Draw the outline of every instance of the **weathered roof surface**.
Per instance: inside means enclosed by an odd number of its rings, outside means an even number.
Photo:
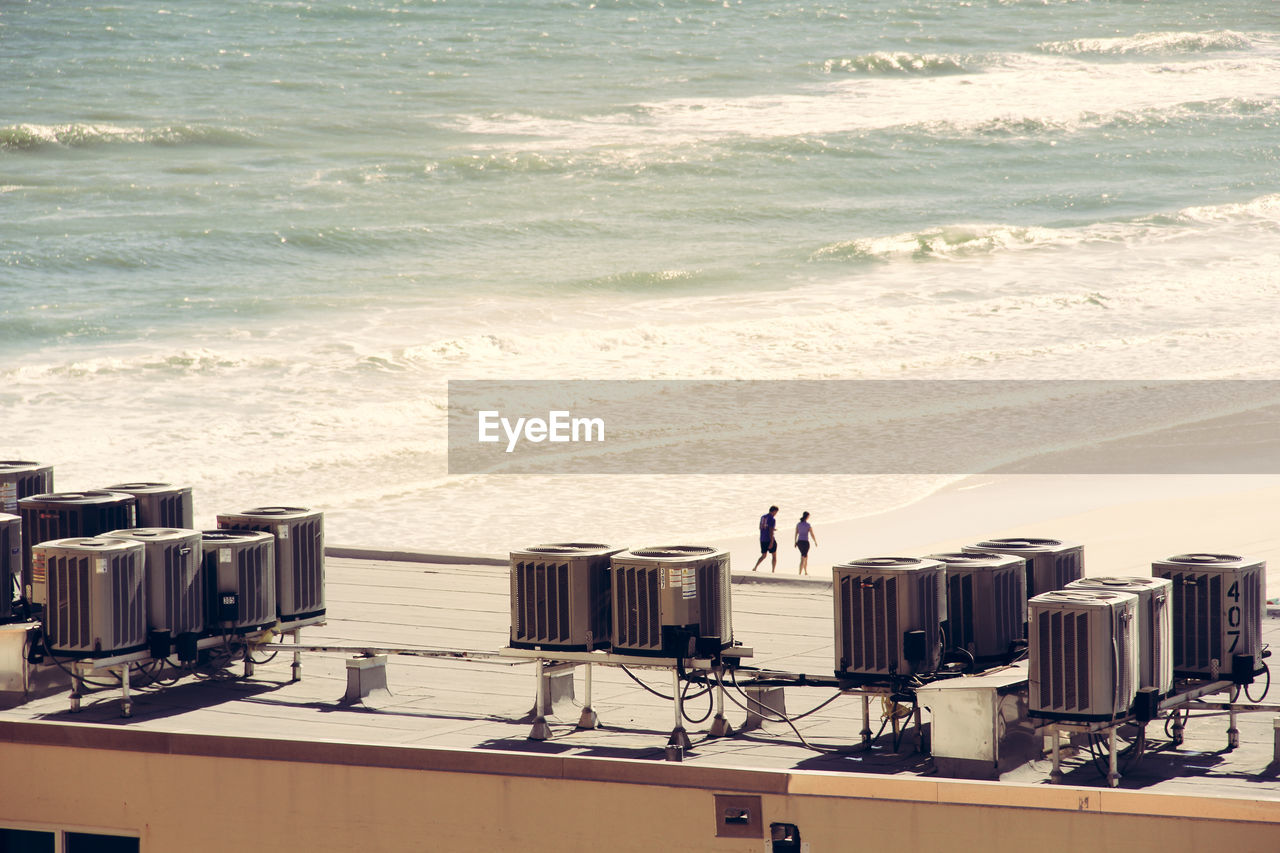
[[[576,732],[577,708],[569,707],[552,724],[553,738],[541,742],[528,740],[535,685],[533,664],[502,659],[464,660],[391,656],[386,669],[390,693],[345,705],[347,653],[305,652],[301,681],[290,682],[291,655],[283,651],[248,678],[198,680],[189,676],[174,686],[136,689],[132,718],[120,717],[118,689],[89,693],[80,712],[71,714],[66,691],[0,712],[0,720],[74,722],[148,731],[362,744],[514,751],[663,761],[674,720],[673,703],[648,692],[617,666],[593,666],[593,700],[602,728]],[[327,562],[328,623],[302,630],[303,645],[448,649],[494,652],[508,644],[509,580],[505,566],[330,557]],[[929,771],[927,759],[913,750],[914,739],[908,736],[894,753],[890,727],[869,751],[861,747],[862,709],[860,697],[845,695],[796,723],[810,750],[786,724],[775,723],[729,738],[706,738],[710,721],[686,725],[693,744],[684,761],[718,767],[914,775]],[[1127,769],[1121,788],[1169,793],[1280,800],[1280,784],[1273,759],[1273,711],[1239,715],[1241,747],[1227,752],[1226,716],[1193,716],[1182,748],[1169,747],[1160,721],[1150,726],[1151,743],[1143,761]],[[734,637],[755,651],[750,666],[830,677],[833,667],[832,602],[829,582],[744,574],[733,585]],[[798,715],[834,696],[831,687],[788,687],[787,712]],[[1065,763],[1068,784],[1092,786],[1105,784],[1093,766],[1076,758]],[[1005,773],[1005,782],[1047,783],[1047,758]],[[671,693],[671,672],[640,668],[633,673],[657,691]],[[685,709],[695,720],[709,711],[709,695],[689,700]],[[1280,632],[1280,619],[1267,618],[1263,638],[1273,643]],[[730,701],[725,710],[736,730],[747,714]],[[881,702],[872,700],[872,729],[881,727]],[[584,685],[580,667],[575,692],[582,700]],[[241,663],[227,671],[240,676]]]

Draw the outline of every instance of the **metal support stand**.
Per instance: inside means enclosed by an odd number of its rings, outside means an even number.
[[[1117,738],[1118,726],[1114,726],[1109,729],[1108,737],[1109,753],[1109,769],[1107,777],[1107,782],[1110,787],[1118,787],[1120,779],[1120,775],[1118,771]]]
[[[70,713],[77,713],[81,711],[81,700],[83,693],[83,677],[79,668],[72,666],[72,689],[70,695]]]
[[[1233,705],[1229,713],[1229,727],[1227,731],[1227,735],[1228,739],[1227,746],[1228,751],[1236,749],[1240,746],[1240,735],[1237,723],[1238,712]]]
[[[243,675],[246,679],[252,677],[254,673],[254,663],[251,656],[251,647],[245,644],[244,649],[244,668]]]
[[[577,727],[580,730],[593,730],[599,726],[598,716],[592,705],[592,665],[588,662],[584,667],[584,688],[585,692],[584,703]]]
[[[917,735],[917,751],[922,754],[928,754],[930,745],[922,724],[922,713],[920,705],[917,702],[913,707],[913,716],[915,728]]]
[[[1057,726],[1050,726],[1049,730],[1052,741],[1052,768],[1050,774],[1050,782],[1053,784],[1061,784],[1063,780],[1063,775],[1060,765],[1060,733]]]
[[[132,708],[133,702],[130,693],[130,686],[129,663],[119,665],[119,670],[121,682],[121,716],[128,718],[132,716]]]
[[[1118,787],[1121,776],[1118,770],[1118,750],[1117,743],[1119,727],[1124,724],[1124,720],[1086,723],[1058,722],[1048,724],[1043,730],[1052,740],[1051,752],[1052,756],[1052,766],[1050,774],[1050,783],[1059,784],[1064,780],[1060,762],[1061,755],[1060,744],[1062,731],[1092,736],[1105,734],[1108,745],[1108,770],[1106,774],[1106,781],[1109,787]]]
[[[1181,746],[1184,741],[1184,729],[1183,716],[1175,708],[1174,713],[1174,720],[1171,732],[1172,742],[1174,746]]]
[[[870,697],[864,693],[861,698],[862,704],[862,712],[863,726],[861,732],[861,736],[863,745],[869,747],[872,740],[872,731],[870,725]]]
[[[301,650],[295,649],[292,654],[292,659],[291,682],[297,682],[301,680],[302,667],[301,664]],[[295,646],[300,645],[300,633],[301,629],[297,628],[291,632]]]
[[[550,739],[552,734],[543,712],[544,700],[544,665],[542,659],[536,659],[535,664],[535,670],[536,686],[534,712],[535,716],[531,730],[528,736],[530,740],[542,741]]]
[[[683,752],[691,749],[691,743],[683,724],[683,708],[679,673],[679,669],[672,669],[673,680],[674,718],[675,726],[668,740],[668,760],[680,760]],[[678,747],[677,756],[673,759],[671,747]]]
[[[725,737],[733,734],[732,726],[724,715],[724,693],[722,671],[721,667],[714,670],[715,684],[715,711],[708,737],[713,738]]]

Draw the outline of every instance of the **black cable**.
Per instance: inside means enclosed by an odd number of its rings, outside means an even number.
[[[145,676],[147,680],[145,682],[139,681],[135,681],[131,676],[130,685],[140,690],[152,689],[158,687],[158,681],[155,674],[154,665],[153,661],[146,661],[128,665],[130,670],[137,673],[138,677]]]
[[[791,716],[790,720],[799,720],[804,718],[827,706],[845,694],[841,691],[837,691],[836,693],[813,708],[805,712]]]
[[[882,721],[879,729],[874,737],[873,737],[871,742],[877,741],[881,737],[890,718],[890,714],[882,714]]]
[[[80,676],[68,669],[56,656],[49,645],[47,633],[41,630],[41,641],[47,655],[58,668],[73,679],[73,684],[77,679],[82,686],[97,687],[101,689],[111,689],[122,685],[118,675],[115,683],[95,681],[87,677]]]
[[[648,685],[633,673],[624,665],[620,665],[620,669],[642,687],[649,692],[667,701],[674,701],[675,697],[664,694]]]
[[[758,706],[766,712],[777,714],[780,720],[770,720],[775,722],[779,721],[784,722],[790,727],[804,747],[813,751],[823,754],[838,754],[839,750],[813,746],[807,742],[792,720],[784,714],[768,707],[746,695],[737,684],[735,670],[729,669],[730,677],[734,687],[746,700]],[[732,699],[732,693],[725,693]],[[745,707],[733,700],[747,711]],[[759,715],[766,719],[764,714]],[[723,690],[723,682],[720,686]]]
[[[682,659],[677,658],[676,663],[676,670],[678,679],[687,683],[700,682],[706,684],[706,688],[691,696],[687,696],[687,689],[682,696],[682,702],[685,699],[696,699],[711,691],[711,684],[704,674],[698,673],[688,674],[684,669]]]
[[[156,679],[158,683],[168,686],[178,683],[181,679],[181,666],[172,662],[169,658],[165,657],[157,661]],[[167,678],[163,678],[160,674],[167,664],[173,670],[173,674]]]
[[[903,736],[905,738],[906,725],[900,730],[895,727],[893,738],[893,751],[897,753],[901,744]],[[888,718],[897,718],[897,709],[900,704],[894,700],[893,705],[888,714]],[[907,716],[910,717],[911,711]]]
[[[780,717],[771,717],[770,714],[776,714],[777,712],[746,695],[736,683],[736,678],[730,669],[731,679],[735,687],[743,696],[747,701],[751,702],[759,707],[760,711],[754,711],[746,705],[742,704],[732,693],[725,691],[725,695],[736,705],[742,710],[750,714],[754,713],[764,719],[771,722],[783,722],[784,720]],[[721,689],[724,690],[723,679],[720,680]]]
[[[1263,690],[1260,696],[1255,699],[1249,692],[1249,685],[1244,685],[1244,692],[1247,698],[1253,702],[1261,702],[1266,696],[1269,691],[1271,684],[1271,678],[1269,665],[1264,662],[1263,668],[1266,678],[1266,686]]]
[[[680,707],[682,718],[691,724],[698,725],[709,719],[714,710],[714,698],[710,696],[710,686],[701,692],[693,697],[687,697],[688,688],[692,684],[692,680],[686,680]],[[695,719],[689,716],[685,709],[684,703],[689,698],[696,698],[704,693],[708,695],[708,710],[701,718]]]

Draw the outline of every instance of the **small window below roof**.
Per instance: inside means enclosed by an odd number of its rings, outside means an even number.
[[[65,832],[63,853],[139,853],[140,843],[138,837],[119,836],[93,833],[71,832]]]
[[[0,828],[0,853],[55,853],[55,833],[48,831],[41,831]]]

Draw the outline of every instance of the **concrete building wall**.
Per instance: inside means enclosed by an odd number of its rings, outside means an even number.
[[[1076,788],[872,776],[739,770],[608,759],[298,742],[131,731],[117,728],[3,722],[0,730],[0,827],[90,828],[139,835],[143,853],[196,853],[233,850],[378,851],[763,851],[770,822],[795,823],[811,853],[842,850],[877,851],[1170,851],[1183,850],[1273,853],[1280,848],[1280,812],[1273,803]],[[760,799],[759,835],[745,838],[718,838],[717,794]]]

